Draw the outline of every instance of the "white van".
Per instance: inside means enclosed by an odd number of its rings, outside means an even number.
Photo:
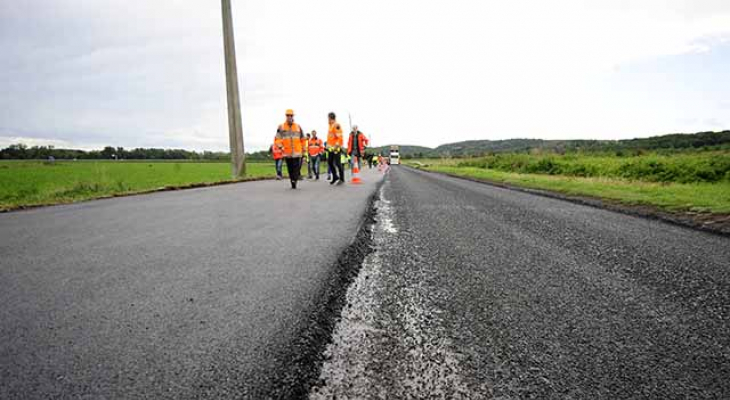
[[[391,146],[390,149],[389,160],[389,164],[393,165],[397,165],[400,164],[399,146]]]

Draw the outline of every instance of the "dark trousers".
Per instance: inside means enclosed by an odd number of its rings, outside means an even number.
[[[287,169],[290,181],[294,182],[298,180],[300,175],[301,157],[285,157]]]
[[[337,153],[331,152],[328,158],[328,164],[332,172],[333,176],[333,181],[340,179],[344,182],[344,167],[341,161],[341,156],[339,152]]]

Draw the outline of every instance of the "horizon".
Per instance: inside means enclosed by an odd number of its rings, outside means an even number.
[[[547,139],[520,137],[493,140],[489,139],[469,139],[456,142],[443,143],[433,147],[426,146],[418,144],[407,144],[391,143],[383,145],[373,146],[368,146],[368,148],[377,148],[393,146],[414,147],[420,147],[434,150],[440,147],[450,145],[461,143],[476,142],[501,142],[517,140],[539,140],[547,142],[554,142],[587,141],[610,142],[617,142],[656,138],[677,135],[695,135],[705,133],[717,133],[730,132],[730,129],[714,131],[705,131],[689,133],[683,133],[677,132],[645,137],[641,137],[622,139]],[[179,150],[198,153],[203,153],[207,152],[216,153],[231,153],[227,150],[212,150],[206,149],[200,150],[175,147],[128,147],[109,144],[98,148],[80,148],[58,147],[51,145],[42,145],[37,144],[31,145],[21,142],[17,142],[0,148],[0,150],[8,148],[13,145],[23,145],[29,147],[49,147],[59,150],[79,150],[87,152],[103,150],[105,147],[122,148],[125,150],[146,149]],[[246,154],[251,154],[269,151],[267,148],[260,150],[252,150],[246,151]]]

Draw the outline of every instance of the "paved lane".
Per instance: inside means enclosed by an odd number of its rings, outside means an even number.
[[[286,181],[264,181],[89,202],[0,215],[0,399],[65,398],[215,398],[274,396],[288,397],[298,383],[291,364],[303,350],[296,347],[302,331],[320,305],[325,285],[336,275],[335,260],[354,237],[369,198],[382,176],[366,169],[362,186],[331,187],[326,181],[304,182],[293,192]]]
[[[684,398],[730,398],[730,239],[657,222],[463,180],[397,167],[391,171],[382,190],[374,233],[376,250],[366,258],[362,271],[347,294],[349,303],[337,328],[319,384],[311,392],[311,398],[551,398],[555,399]]]

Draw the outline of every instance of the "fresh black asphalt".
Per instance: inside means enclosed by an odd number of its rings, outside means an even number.
[[[312,324],[325,324],[339,286],[346,285],[342,278],[350,258],[359,256],[352,242],[363,225],[363,215],[382,176],[374,170],[363,172],[364,184],[332,187],[325,180],[301,182],[298,190],[290,190],[288,181],[264,181],[96,201],[0,214],[0,399],[107,398],[287,398],[306,391],[308,357],[323,333]]]
[[[375,252],[367,258],[348,296],[349,303],[337,328],[320,381],[309,394],[315,399],[356,398],[641,399],[730,399],[730,238],[554,199],[401,167],[392,169],[382,191],[381,208],[376,216],[384,226],[375,229]]]

